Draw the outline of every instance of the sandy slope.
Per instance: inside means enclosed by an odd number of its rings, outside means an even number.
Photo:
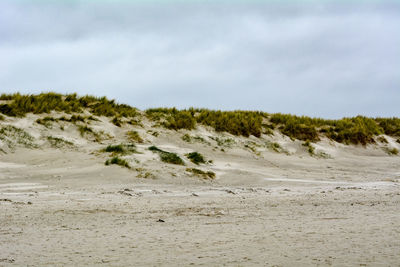
[[[400,157],[387,155],[379,144],[365,148],[344,146],[325,140],[315,145],[317,150],[329,154],[329,158],[311,157],[301,144],[280,136],[247,139],[217,134],[203,128],[188,134],[203,137],[206,142],[185,143],[180,137],[187,132],[173,132],[147,125],[136,128],[147,141],[137,147],[143,153],[125,156],[136,169],[130,170],[115,166],[105,166],[104,161],[110,156],[98,151],[106,145],[124,141],[124,134],[131,126],[115,127],[103,118],[101,122],[93,122],[92,127],[107,132],[110,136],[100,144],[81,137],[74,126],[66,125],[63,132],[55,125],[49,129],[34,123],[37,116],[31,115],[24,119],[7,119],[2,125],[11,124],[24,129],[34,136],[39,148],[31,149],[17,146],[13,152],[3,145],[4,153],[0,154],[0,266],[185,266],[189,265],[224,266],[400,266]],[[161,163],[157,155],[146,149],[152,144],[180,155],[193,151],[199,151],[214,162],[197,168],[214,171],[218,177],[211,181],[192,176],[184,169],[196,166],[185,159],[186,167]],[[75,147],[51,148],[44,137],[49,135],[61,137],[74,143]],[[211,137],[233,138],[234,144],[230,146],[218,146]],[[277,153],[264,146],[265,142],[279,142],[286,153]],[[136,178],[142,169],[152,173],[153,179]],[[158,138],[154,136],[150,130],[159,132]]]

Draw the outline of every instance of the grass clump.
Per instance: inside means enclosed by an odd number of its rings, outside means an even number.
[[[115,126],[120,127],[122,126],[122,122],[118,117],[114,117],[111,121]]]
[[[311,156],[315,155],[315,150],[314,145],[313,147],[311,143],[308,139],[306,142],[302,144],[302,145],[306,147],[308,152]]]
[[[195,129],[196,125],[196,121],[194,117],[194,113],[195,113],[193,109],[187,110],[178,110],[175,108],[155,108],[146,110],[146,115],[150,120],[157,121],[162,121],[162,125],[167,128],[174,130],[185,129],[190,130]]]
[[[396,148],[387,148],[385,149],[388,154],[391,155],[397,155],[399,154],[399,150]]]
[[[199,136],[191,136],[188,134],[186,134],[181,137],[182,140],[188,143],[192,143],[196,142],[205,144],[210,145],[211,145],[210,142],[206,141],[203,137]]]
[[[105,163],[106,166],[111,165],[113,164],[121,166],[129,169],[131,168],[128,162],[125,160],[118,157],[114,157],[110,159],[108,159]]]
[[[258,137],[260,137],[262,132],[262,127],[263,113],[259,112],[243,111],[215,111],[204,109],[200,109],[202,110],[197,110],[198,113],[196,117],[197,122],[205,125],[213,127],[217,132],[226,132],[230,133],[234,135],[241,135],[247,137],[251,135]]]
[[[205,179],[215,179],[216,175],[214,172],[210,171],[203,171],[199,169],[193,168],[187,168],[186,171],[194,174],[195,175],[199,176]]]
[[[182,136],[181,139],[186,142],[191,143],[192,141],[192,139],[190,135],[186,134]]]
[[[136,148],[137,147],[133,144],[121,144],[117,145],[109,145],[101,151],[104,152],[106,152],[116,154],[126,154],[137,153]]]
[[[197,152],[192,152],[187,154],[186,153],[186,157],[192,162],[197,165],[204,163],[206,163],[205,159],[204,159],[203,155]]]
[[[82,137],[86,135],[84,134],[95,134],[94,130],[86,125],[78,125],[78,130],[80,133],[80,134]]]
[[[55,148],[72,147],[74,147],[74,144],[71,142],[58,137],[48,136],[47,139],[51,146]]]
[[[58,120],[52,117],[47,116],[43,118],[38,118],[36,121],[36,123],[40,124],[46,127],[46,128],[50,128],[51,126],[51,122],[54,122]]]
[[[282,147],[279,143],[267,141],[268,142],[265,142],[266,149],[267,147],[268,149],[278,153],[286,153],[288,156],[289,152]]]
[[[172,164],[180,165],[184,165],[184,163],[183,161],[177,154],[161,150],[155,146],[153,146],[149,147],[150,152],[151,151],[159,154],[161,161]]]
[[[385,144],[389,144],[388,143],[387,139],[383,136],[379,136],[377,139],[379,143],[380,142]]]
[[[128,131],[126,134],[126,136],[131,140],[129,141],[133,141],[139,143],[143,143],[144,141],[137,131]]]
[[[231,148],[235,143],[235,141],[231,138],[222,138],[210,136],[210,140],[211,139],[217,142],[217,145],[223,147]]]
[[[273,142],[269,143],[267,143],[267,147],[271,149],[276,152],[280,152],[282,149],[282,148],[279,143]]]
[[[7,144],[10,148],[14,148],[16,144],[17,145],[22,145],[29,148],[33,148],[37,147],[34,143],[35,138],[22,129],[16,127],[11,125],[7,125],[1,128],[0,129],[0,140],[1,140]]]

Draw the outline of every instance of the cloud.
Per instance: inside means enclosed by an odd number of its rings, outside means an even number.
[[[287,2],[283,4],[276,2],[237,2],[233,4],[194,3],[146,4],[142,3],[77,1],[67,2],[7,1],[0,4],[0,92],[18,91],[31,93],[51,90],[61,92],[76,92],[83,94],[105,95],[141,108],[158,106],[203,107],[218,109],[250,109],[328,117],[350,116],[360,114],[372,116],[398,116],[398,101],[400,97],[400,34],[400,5],[392,2],[354,2],[350,4],[330,2],[323,4],[300,2]]]

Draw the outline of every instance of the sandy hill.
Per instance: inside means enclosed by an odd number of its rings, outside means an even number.
[[[20,266],[30,264],[39,266],[104,264],[115,266],[138,265],[283,266],[335,265],[340,266],[371,265],[394,266],[399,263],[400,165],[400,123],[398,118],[373,118],[358,117],[339,120],[324,120],[289,115],[242,111],[223,112],[200,109],[154,109],[143,111],[103,98],[50,94],[32,95],[0,95],[0,214],[0,265]]]

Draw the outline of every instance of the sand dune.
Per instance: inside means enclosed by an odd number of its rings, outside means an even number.
[[[28,145],[12,135],[0,139],[0,266],[185,266],[189,265],[226,266],[400,266],[400,157],[388,155],[384,149],[387,144],[376,144],[365,146],[347,146],[324,139],[315,145],[315,154],[311,155],[300,141],[293,141],[277,132],[273,135],[263,135],[259,138],[245,138],[217,132],[202,126],[192,131],[173,131],[153,126],[150,121],[143,120],[143,127],[124,124],[120,128],[101,117],[89,124],[99,135],[101,140],[95,140],[91,134],[81,136],[75,125],[56,121],[47,127],[34,122],[43,115],[28,115],[25,119],[7,118],[0,126],[14,125],[34,137]],[[101,151],[109,145],[129,144],[125,132],[136,129],[145,142],[135,144],[136,151],[119,156],[128,162],[131,168],[103,164],[114,155]],[[183,160],[184,166],[161,162],[159,154],[147,149],[153,145],[164,151],[176,153]],[[211,162],[198,165],[191,162],[185,155],[196,150]],[[215,179],[210,179],[187,170],[192,168],[215,173]],[[390,146],[400,148],[399,144],[386,135]],[[195,138],[190,143],[181,139],[186,133]],[[271,150],[270,143],[280,143],[280,151]],[[218,144],[216,137],[231,141]]]

